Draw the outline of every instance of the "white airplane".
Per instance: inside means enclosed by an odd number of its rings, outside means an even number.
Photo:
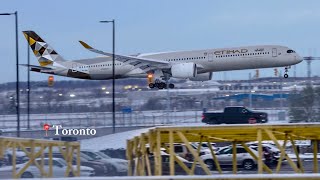
[[[287,71],[290,66],[301,62],[304,59],[293,50],[285,46],[273,45],[261,45],[257,46],[249,46],[230,48],[211,49],[187,51],[166,52],[142,54],[134,56],[119,55],[115,53],[115,78],[149,78],[149,87],[152,88],[156,87],[162,89],[167,87],[174,88],[174,84],[166,84],[170,78],[187,79],[194,81],[204,81],[211,80],[213,72],[236,70],[253,69],[280,67],[285,67],[285,73],[284,78],[288,77]],[[113,54],[98,50],[81,41],[80,42],[85,48],[93,52],[104,55],[104,57],[67,61],[54,50],[33,31],[23,31],[23,32],[39,62],[40,66],[30,65],[29,67],[31,71],[82,79],[101,80],[105,80],[112,79],[112,58]]]

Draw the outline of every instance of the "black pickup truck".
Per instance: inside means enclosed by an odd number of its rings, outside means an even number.
[[[249,110],[247,108],[240,106],[236,106],[238,107],[225,107],[224,112],[220,113],[207,112],[203,113],[202,120],[203,123],[210,124],[223,124],[221,123],[228,124],[238,124],[259,123],[264,123],[268,122],[268,117],[267,113],[261,112],[257,112]]]

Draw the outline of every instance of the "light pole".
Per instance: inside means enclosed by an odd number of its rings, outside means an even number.
[[[20,137],[20,106],[19,89],[19,61],[18,44],[18,12],[16,11],[13,13],[0,13],[0,15],[5,15],[3,16],[10,15],[15,15],[15,27],[16,35],[15,33],[16,39],[16,97],[17,95],[16,102],[17,100],[16,104],[17,122],[17,137]]]
[[[112,65],[112,112],[113,110],[112,117],[112,123],[113,133],[115,133],[115,55],[114,57],[115,53],[115,21],[114,19],[110,21],[106,20],[107,21],[100,21],[100,23],[112,23],[113,27],[113,41],[112,45],[113,43],[112,54],[113,54],[112,59],[113,64]]]
[[[30,71],[28,67],[27,70],[27,90],[28,88],[27,95],[27,128],[29,131],[30,127]],[[30,37],[28,36],[27,52],[27,62],[29,68],[30,65],[30,52],[29,47],[30,41]]]
[[[251,78],[251,73],[249,73],[249,108],[252,108],[252,93],[251,86],[251,82],[252,76]]]

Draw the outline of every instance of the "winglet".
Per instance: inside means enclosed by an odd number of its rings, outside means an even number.
[[[80,40],[81,41],[79,41],[82,46],[87,49],[94,49],[86,43]]]

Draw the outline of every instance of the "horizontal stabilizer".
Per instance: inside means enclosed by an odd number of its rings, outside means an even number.
[[[23,64],[19,64],[19,65],[31,68],[33,68],[41,70],[53,70],[53,68],[46,67],[33,65]]]

